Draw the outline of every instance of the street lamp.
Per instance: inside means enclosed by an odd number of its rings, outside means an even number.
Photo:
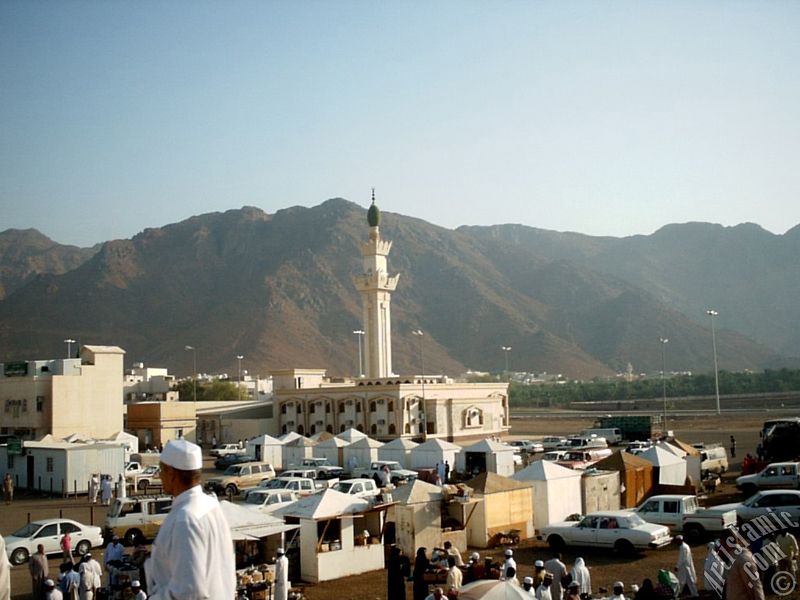
[[[243,355],[237,355],[236,357],[238,361],[238,378],[239,382],[238,389],[238,400],[241,401],[242,376],[242,362],[241,362],[244,357]]]
[[[197,353],[196,348],[190,345],[186,345],[185,348],[186,351],[192,351],[193,355],[193,401],[196,406],[197,392]]]
[[[69,338],[63,340],[64,343],[67,344],[67,358],[71,358],[71,345],[76,342],[76,340]]]
[[[711,323],[712,339],[713,353],[714,363],[715,383],[716,411],[718,415],[721,414],[719,388],[718,365],[715,335],[714,317],[719,315],[718,311],[711,309],[707,309],[705,314],[709,315]]]
[[[423,437],[427,438],[427,412],[425,390],[424,359],[423,342],[424,332],[419,329],[412,331],[412,335],[419,337],[419,349],[421,366],[422,386],[423,421]]]
[[[354,330],[353,334],[357,336],[358,342],[358,363],[359,377],[363,378],[364,374],[363,371],[362,348],[362,339],[365,334],[365,331],[358,329],[360,330]]]
[[[666,345],[670,340],[667,338],[659,338],[662,350],[662,368],[661,373],[663,400],[663,407],[664,435],[667,431],[667,404],[666,395],[665,372],[665,353]]]
[[[505,371],[507,383],[509,380],[509,358],[508,354],[512,349],[512,347],[501,346],[501,350],[503,350],[505,354]]]

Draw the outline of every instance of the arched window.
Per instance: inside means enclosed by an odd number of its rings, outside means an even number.
[[[284,416],[287,412],[287,406],[285,403],[281,405],[281,414],[284,414]]]
[[[359,413],[361,412],[361,404],[359,400],[357,403],[356,401],[356,412]]]
[[[329,433],[333,434],[333,426],[330,424],[329,423],[326,427],[326,431]]]
[[[316,433],[316,426],[312,424],[310,427],[309,432],[312,435]]]
[[[331,404],[330,402],[326,402],[326,414],[329,414],[331,411]]]
[[[363,433],[364,430],[363,425],[360,424],[355,428],[359,431]]]
[[[341,425],[340,426],[340,433],[345,431],[345,425],[343,424]]]
[[[371,433],[371,435],[373,435],[377,434],[377,426],[376,424],[372,424],[370,429]]]
[[[369,411],[374,413],[375,411],[376,413],[376,402],[374,401],[370,401],[369,406]]]
[[[391,436],[392,435],[396,434],[396,428],[395,424],[390,424],[388,428],[388,432]]]
[[[405,434],[410,434],[411,432],[411,427],[410,423],[406,423],[404,427],[404,430]]]
[[[312,403],[309,408],[309,414],[311,414],[315,413],[315,405],[316,404]]]
[[[296,406],[297,406],[297,414],[302,414],[302,405],[299,401]]]
[[[298,433],[301,435],[305,435],[304,425],[298,425],[297,429],[297,433]]]
[[[394,410],[394,404],[393,400],[390,400],[388,403],[388,410],[389,412],[393,412]]]

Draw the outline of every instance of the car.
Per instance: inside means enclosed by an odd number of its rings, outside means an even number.
[[[61,554],[60,541],[65,533],[69,532],[75,553],[80,556],[85,555],[92,547],[102,547],[104,540],[100,527],[85,525],[69,519],[45,519],[30,522],[10,535],[5,537],[6,553],[10,562],[14,565],[20,565],[28,561],[30,555],[36,552],[39,544],[43,544],[45,554]]]
[[[213,457],[221,457],[227,455],[242,455],[247,453],[247,449],[236,443],[230,443],[217,446],[209,451],[209,455]]]
[[[544,451],[552,451],[556,450],[561,446],[567,444],[567,438],[559,436],[551,436],[543,438],[542,443]]]
[[[530,440],[524,439],[526,440],[510,440],[507,444],[510,446],[514,447],[515,451],[524,451],[530,454],[544,451],[544,447],[542,443],[538,442],[534,442]]]
[[[120,537],[130,546],[135,546],[147,540],[151,540],[155,538],[172,505],[173,497],[169,495],[141,495],[122,498],[117,498],[110,507],[106,517],[104,529],[105,539],[110,539],[115,535]]]
[[[257,488],[249,492],[246,497],[243,505],[248,509],[264,513],[269,513],[298,499],[296,492],[288,489],[267,489]]]
[[[578,521],[569,521],[554,523],[540,529],[537,538],[548,543],[553,549],[560,549],[566,546],[586,546],[612,549],[621,554],[632,554],[637,551],[667,546],[672,540],[669,529],[665,526],[648,523],[634,512],[621,510],[591,513]]]
[[[721,510],[717,507],[704,508],[699,505],[697,497],[693,495],[673,494],[653,495],[634,511],[646,521],[670,527],[673,531],[682,531],[689,542],[697,542],[707,534],[718,536],[726,533],[728,528],[734,527],[737,522],[736,512],[732,510]]]
[[[736,485],[746,496],[750,496],[755,493],[758,489],[772,489],[776,488],[785,489],[796,489],[800,488],[800,463],[796,462],[778,462],[776,463],[771,463],[758,473],[740,476],[736,480]]]
[[[131,479],[134,489],[141,490],[147,490],[148,487],[161,487],[160,470],[160,466],[147,466],[141,473],[134,475]]]
[[[229,466],[246,462],[250,462],[254,459],[248,455],[243,455],[229,454],[220,457],[215,460],[214,465],[215,469],[225,471]]]
[[[547,461],[555,462],[556,461],[562,460],[567,453],[567,451],[559,450],[546,451],[542,457],[542,460]]]
[[[238,495],[243,489],[257,487],[262,481],[274,478],[276,474],[274,469],[270,463],[254,462],[247,462],[229,466],[222,475],[208,479],[205,484],[205,489],[219,494]]]
[[[800,491],[794,490],[764,490],[759,492],[740,503],[733,503],[715,506],[716,509],[735,510],[738,522],[742,523],[771,512],[778,513],[788,513],[795,522],[800,518]]]
[[[302,477],[282,476],[262,481],[255,490],[251,490],[247,492],[246,497],[254,491],[263,489],[272,490],[279,490],[283,489],[293,491],[299,496],[303,497],[323,491],[326,487],[323,483],[318,485],[313,479],[306,477]]]
[[[362,478],[354,478],[340,481],[334,488],[335,490],[345,494],[353,495],[357,497],[366,499],[376,497],[380,494],[380,490],[372,479]]]

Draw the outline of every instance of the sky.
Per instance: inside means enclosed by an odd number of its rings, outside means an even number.
[[[35,228],[60,243],[87,246],[207,213],[253,205],[271,213],[294,205],[313,206],[336,196],[367,206],[374,185],[381,208],[447,226],[517,223],[553,230],[615,236],[648,234],[669,223],[704,221],[732,225],[751,221],[779,235],[800,222],[800,2],[778,1],[457,1],[158,1],[0,0],[0,228]]]

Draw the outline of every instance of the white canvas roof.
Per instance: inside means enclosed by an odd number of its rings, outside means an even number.
[[[685,451],[671,444],[663,442],[657,442],[656,447],[663,449],[680,458],[684,458],[687,454]]]
[[[396,438],[388,442],[383,445],[383,449],[401,449],[408,450],[416,448],[419,444],[409,439],[405,438]]]
[[[224,500],[219,503],[231,531],[233,540],[257,539],[295,529],[300,525],[286,525],[282,519],[270,515],[249,510],[236,504]]]
[[[443,496],[442,488],[438,486],[416,479],[411,483],[397,487],[392,493],[392,500],[404,504],[412,504],[432,502],[434,501],[439,502],[442,500]]]
[[[264,445],[283,445],[285,442],[266,433],[251,438],[247,441],[251,443],[256,443]]]
[[[519,481],[544,481],[567,478],[581,478],[581,472],[564,467],[556,464],[551,461],[544,461],[540,460],[532,463],[527,467],[514,474],[512,478]]]
[[[351,443],[357,440],[367,437],[367,435],[353,428],[349,428],[343,432],[339,433],[336,437],[348,443]]]
[[[369,507],[369,503],[365,500],[328,488],[324,492],[310,495],[275,511],[273,515],[281,517],[289,516],[319,520],[333,518],[347,514],[354,514],[366,511]]]
[[[367,448],[379,448],[383,446],[383,443],[368,437],[365,437],[360,439],[349,444],[348,448],[358,449]]]
[[[279,440],[285,444],[299,438],[304,437],[294,431],[290,431],[278,437]]]
[[[683,460],[674,454],[657,446],[654,446],[643,452],[638,455],[639,457],[649,461],[658,467],[679,464],[684,464]]]
[[[294,447],[314,447],[317,445],[314,441],[302,436],[300,436],[287,442],[284,442],[283,446]]]
[[[505,444],[486,439],[481,439],[481,440],[464,449],[463,451],[468,452],[490,453],[505,452],[514,452],[514,448]]]
[[[320,449],[331,448],[339,448],[344,447],[349,445],[349,442],[337,437],[334,437],[327,440],[317,443],[316,447]]]
[[[456,452],[461,451],[461,447],[455,444],[436,438],[432,438],[423,443],[418,445],[414,450],[417,451],[435,451],[439,452],[444,451],[454,451]]]

